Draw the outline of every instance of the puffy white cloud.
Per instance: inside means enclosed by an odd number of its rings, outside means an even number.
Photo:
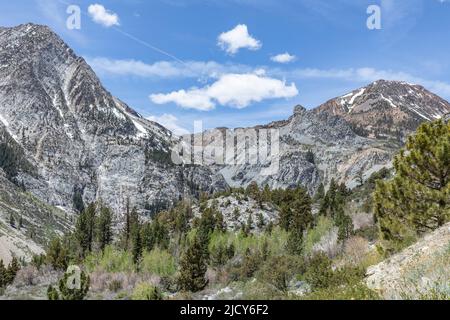
[[[176,135],[182,135],[189,134],[189,131],[178,124],[179,119],[175,116],[171,114],[164,114],[160,116],[151,116],[147,117],[148,120],[156,122],[162,125],[171,131]]]
[[[271,57],[271,60],[278,63],[287,63],[292,62],[297,59],[295,55],[292,55],[286,52],[286,53],[276,55]]]
[[[91,17],[93,21],[106,27],[116,26],[120,25],[119,22],[119,16],[116,14],[106,9],[103,5],[97,4],[91,4],[88,8],[88,12]]]
[[[181,90],[165,94],[151,94],[150,99],[157,104],[174,103],[184,108],[189,108],[206,111],[214,109],[217,103],[223,106],[228,106],[240,109],[248,106],[253,103],[268,99],[281,98],[289,98],[297,95],[298,91],[294,83],[288,84],[284,81],[265,76],[261,71],[257,73],[235,74],[226,74],[221,76],[217,81],[210,85],[202,88],[192,88],[188,90]]]
[[[202,89],[193,88],[187,91],[183,90],[176,91],[166,94],[153,94],[149,97],[154,103],[159,104],[164,104],[172,102],[184,108],[191,109],[195,109],[203,111],[206,111],[214,109],[215,105],[212,100],[207,94],[207,90]]]
[[[228,53],[232,55],[236,54],[241,48],[246,48],[250,50],[256,50],[261,49],[262,45],[260,41],[254,38],[249,34],[247,26],[244,24],[239,24],[233,29],[229,31],[223,33],[219,35],[218,40],[218,45],[224,50]]]

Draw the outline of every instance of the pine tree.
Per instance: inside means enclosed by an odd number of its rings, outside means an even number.
[[[286,230],[286,231],[290,229],[290,225],[291,217],[292,213],[291,210],[287,204],[282,204],[279,215],[279,224],[282,229]]]
[[[226,230],[226,223],[225,225],[223,214],[218,210],[216,210],[216,217],[215,230],[217,230],[221,232],[225,232]]]
[[[81,257],[85,257],[86,253],[92,251],[95,227],[95,223],[96,207],[94,203],[91,203],[80,215],[77,220],[75,234],[80,250]]]
[[[256,182],[252,182],[247,186],[246,191],[246,195],[247,195],[253,198],[253,199],[257,199],[259,196],[260,191],[259,190],[258,184]]]
[[[144,223],[141,229],[141,238],[143,246],[143,249],[147,250],[149,252],[153,250],[156,242],[153,225],[155,222],[153,224],[146,222],[148,223]]]
[[[217,218],[216,213],[214,209],[208,207],[203,211],[200,219],[198,222],[198,234],[200,238],[201,238],[203,243],[207,244],[213,231],[216,229],[217,223]]]
[[[5,279],[6,285],[12,284],[17,273],[20,269],[20,264],[18,259],[14,256],[10,264],[7,269]]]
[[[133,228],[132,235],[132,251],[133,261],[135,265],[137,270],[139,270],[139,266],[143,251],[142,244],[140,227],[136,226]]]
[[[153,231],[155,239],[155,244],[161,249],[167,249],[169,245],[170,239],[169,235],[169,231],[165,224],[156,219],[153,225]]]
[[[330,186],[328,191],[323,198],[321,202],[321,206],[318,214],[330,217],[334,219],[338,211],[345,206],[345,201],[347,196],[349,192],[344,184],[338,185],[334,179],[331,180]]]
[[[192,208],[190,203],[188,203],[184,202],[178,212],[175,212],[175,225],[174,230],[176,233],[183,234],[187,232],[189,228],[189,221],[191,216],[192,218]]]
[[[122,234],[122,245],[125,250],[129,249],[129,241],[131,234],[131,227],[132,227],[130,207],[130,201],[128,197],[126,202],[125,219],[125,225]]]
[[[178,282],[181,289],[187,291],[196,292],[201,290],[205,288],[208,282],[205,276],[207,270],[207,266],[204,251],[205,251],[204,244],[199,236],[195,236],[194,240],[192,242],[189,246],[186,251],[183,255],[180,262],[180,275],[178,279]]]
[[[287,238],[286,248],[289,253],[293,255],[301,255],[301,254],[303,250],[303,229],[299,229],[297,230],[293,230],[289,232],[288,239]]]
[[[288,190],[285,192],[289,194],[283,197],[285,198],[282,202],[281,206],[279,219],[279,223],[282,228],[287,231],[302,229],[306,229],[313,221],[312,210],[311,208],[312,202],[310,197],[306,190],[302,188],[298,188],[290,191]]]
[[[11,212],[9,222],[10,222],[10,226],[14,228],[15,228],[15,220],[13,215]]]
[[[319,186],[317,191],[315,195],[314,196],[314,201],[319,201],[323,199],[325,195],[325,189],[323,184],[322,182]]]
[[[50,243],[47,249],[46,254],[46,260],[48,264],[52,266],[56,270],[66,270],[68,266],[70,260],[66,246],[64,246],[59,238],[54,238]]]
[[[48,289],[47,287],[47,296],[48,300],[52,301],[59,300],[60,300],[59,294],[57,290],[52,285],[49,285]]]
[[[7,280],[6,282],[7,276],[7,270],[4,264],[3,260],[0,259],[0,289],[6,286],[7,284]]]
[[[105,247],[112,243],[112,236],[113,238],[112,229],[112,216],[111,211],[109,208],[102,206],[100,210],[100,215],[98,219],[97,225],[97,240],[100,250],[103,251]]]
[[[248,278],[253,277],[255,273],[259,268],[261,264],[262,260],[261,256],[259,252],[252,252],[249,247],[247,248],[244,255],[241,268],[241,273],[243,277]]]
[[[344,208],[340,208],[335,218],[335,224],[338,228],[338,238],[341,242],[349,238],[353,232],[354,228],[353,222],[350,216],[346,214],[345,213],[343,209]]]
[[[78,288],[69,286],[69,277],[74,275],[75,269],[71,272],[65,272],[63,277],[59,281],[58,287],[59,289],[59,298],[63,300],[83,300],[86,296],[88,292],[90,285],[90,279],[88,275],[83,271],[81,271],[80,276],[80,287]]]
[[[272,201],[271,192],[269,185],[266,184],[264,187],[262,194],[262,200],[265,202],[270,202]]]
[[[378,180],[374,198],[374,209],[379,225],[381,235],[387,251],[399,249],[408,238],[411,232],[421,234],[435,229],[443,225],[450,220],[450,122],[446,124],[442,120],[431,123],[425,123],[420,126],[414,136],[409,137],[405,149],[398,154],[393,162],[396,173],[393,179],[386,182]]]
[[[265,222],[264,217],[261,211],[259,211],[257,215],[257,226],[261,231],[264,228],[265,224]]]
[[[252,213],[249,213],[246,224],[247,231],[248,229],[247,233],[251,233],[250,232],[253,228],[253,220]]]
[[[76,187],[74,187],[72,202],[73,200],[73,207],[76,212],[79,213],[83,212],[85,209],[85,207],[82,196],[82,190]]]
[[[153,250],[156,245],[161,249],[167,249],[170,241],[169,232],[167,227],[163,224],[157,216],[152,223],[146,223],[142,225],[141,230],[141,240],[143,249],[149,251]]]

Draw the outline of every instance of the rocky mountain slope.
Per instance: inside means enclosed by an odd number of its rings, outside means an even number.
[[[401,146],[397,141],[382,141],[375,139],[358,136],[344,119],[324,112],[320,114],[297,105],[294,111],[294,115],[285,121],[275,122],[267,125],[230,131],[230,135],[237,134],[238,131],[247,132],[266,130],[276,130],[279,134],[279,152],[271,153],[268,162],[274,164],[279,158],[279,168],[268,174],[264,173],[268,165],[259,161],[255,164],[248,161],[243,161],[237,165],[213,165],[212,168],[217,172],[223,175],[229,185],[235,187],[247,186],[254,181],[261,185],[268,185],[272,188],[287,188],[302,185],[308,189],[311,194],[315,192],[321,183],[328,184],[333,178],[351,187],[356,185],[360,172],[366,178],[383,167],[390,166],[391,159]],[[203,134],[203,140],[198,137],[192,141],[198,145],[202,142],[204,148],[203,157],[206,162],[212,162],[208,147],[221,139],[224,135],[224,130],[209,130]],[[251,136],[255,145],[260,143],[260,134]],[[245,153],[239,153],[236,157],[244,157]]]
[[[144,215],[170,203],[186,194],[223,188],[225,184],[220,176],[216,177],[206,168],[191,167],[187,168],[178,167],[171,164],[170,153],[174,138],[170,132],[158,124],[145,119],[105,90],[91,68],[66,45],[58,36],[45,26],[26,24],[15,28],[0,28],[0,124],[23,150],[34,174],[22,170],[16,178],[27,190],[49,205],[61,207],[69,212],[73,211],[73,199],[75,194],[80,194],[86,204],[100,198],[117,212],[121,212],[128,198]]]
[[[380,138],[394,137],[403,140],[417,128],[423,121],[433,121],[440,118],[450,112],[450,103],[425,89],[425,88],[419,85],[409,84],[404,82],[379,80],[365,87],[353,91],[343,96],[332,99],[315,109],[316,113],[326,113],[339,116],[343,118],[350,123],[357,133],[366,136]]]
[[[42,253],[47,240],[55,235],[60,235],[70,229],[71,223],[67,218],[63,211],[44,203],[29,193],[25,192],[8,180],[4,172],[0,168],[0,260],[9,263],[13,255],[27,259],[33,255]]]
[[[450,224],[448,224],[427,235],[416,243],[391,257],[377,265],[370,267],[367,272],[368,276],[366,280],[368,286],[373,289],[378,291],[385,299],[403,299],[436,298],[442,294],[450,295],[450,275],[449,271],[450,259]],[[423,297],[425,292],[435,294],[437,297],[429,296]]]

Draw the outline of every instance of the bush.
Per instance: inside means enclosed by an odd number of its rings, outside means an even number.
[[[361,267],[347,266],[341,267],[343,268],[333,270],[332,266],[332,262],[325,254],[321,253],[314,256],[309,262],[308,268],[303,277],[311,287],[313,292],[323,292],[330,294],[330,297],[338,293],[344,296],[353,294],[356,295],[357,291],[361,294],[360,289],[370,296],[368,289],[362,284],[365,274],[365,269]]]
[[[245,279],[246,278],[251,278],[259,268],[262,262],[262,258],[259,252],[257,251],[252,251],[248,248],[243,258],[242,264],[240,268],[240,274],[241,278]]]
[[[247,300],[279,300],[286,299],[287,297],[286,293],[280,291],[273,286],[261,281],[247,281],[249,282],[242,283],[238,288],[242,294],[238,299]]]
[[[59,291],[55,288],[53,286],[49,286],[47,290],[47,295],[49,300],[83,300],[86,296],[89,290],[90,284],[90,278],[82,270],[80,274],[79,285],[78,289],[76,286],[76,282],[73,281],[71,277],[73,277],[77,271],[74,268],[73,270],[65,272],[63,277],[59,280],[58,287]]]
[[[160,276],[171,276],[175,274],[177,270],[177,266],[174,258],[168,251],[159,249],[160,248],[156,248],[151,251],[143,254],[141,265],[141,272],[148,272]]]
[[[132,300],[160,300],[164,299],[162,294],[158,288],[150,284],[146,283],[139,283],[135,288],[131,296]]]
[[[311,229],[309,229],[304,240],[304,255],[312,255],[314,246],[321,241],[321,239],[325,236],[330,232],[331,232],[334,227],[334,223],[333,223],[332,219],[328,218],[329,217],[320,216],[315,227]]]
[[[304,278],[308,283],[311,287],[313,291],[314,290],[326,288],[334,284],[334,274],[332,268],[332,261],[323,253],[319,253],[314,255],[309,262],[309,265],[305,274],[304,273]]]
[[[59,238],[54,238],[50,243],[47,249],[46,254],[46,259],[47,263],[51,265],[55,270],[66,270],[69,264],[70,259],[68,251],[66,247],[63,243]],[[38,260],[36,261],[39,265],[39,258],[35,258]]]
[[[19,287],[22,286],[31,286],[35,284],[37,278],[39,273],[37,268],[33,265],[29,265],[19,270],[16,275],[15,280],[15,285]]]
[[[211,236],[210,242],[208,247],[210,251],[219,246],[228,246],[233,244],[235,251],[235,255],[244,255],[248,249],[255,251],[261,251],[262,248],[267,245],[267,250],[271,252],[276,252],[280,254],[285,252],[286,245],[288,236],[288,232],[285,231],[278,227],[275,227],[271,233],[253,234],[246,236],[242,233],[238,233],[228,232],[224,233],[220,232],[214,232]]]
[[[258,274],[258,279],[263,282],[267,283],[273,286],[282,292],[286,292],[288,289],[289,283],[298,271],[302,264],[298,257],[284,255],[282,256],[276,256],[272,257],[265,263],[261,269]]]
[[[121,281],[117,279],[113,279],[108,285],[108,289],[112,292],[117,292],[122,289],[123,285],[122,281]]]
[[[134,267],[133,260],[131,252],[116,249],[111,246],[107,246],[102,254],[101,252],[97,252],[89,254],[85,259],[85,265],[88,271],[92,272],[95,271],[102,271],[114,273],[117,272],[128,272],[130,273],[134,271]]]
[[[363,238],[355,236],[349,239],[345,242],[344,251],[344,261],[349,264],[354,265],[360,265],[365,259],[368,254],[369,250],[369,244],[367,240]]]

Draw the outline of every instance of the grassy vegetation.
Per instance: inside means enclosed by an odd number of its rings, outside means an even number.
[[[175,258],[167,251],[156,248],[149,252],[144,252],[140,266],[140,271],[160,276],[167,276],[165,277],[173,276],[176,272],[178,267],[176,263]]]

